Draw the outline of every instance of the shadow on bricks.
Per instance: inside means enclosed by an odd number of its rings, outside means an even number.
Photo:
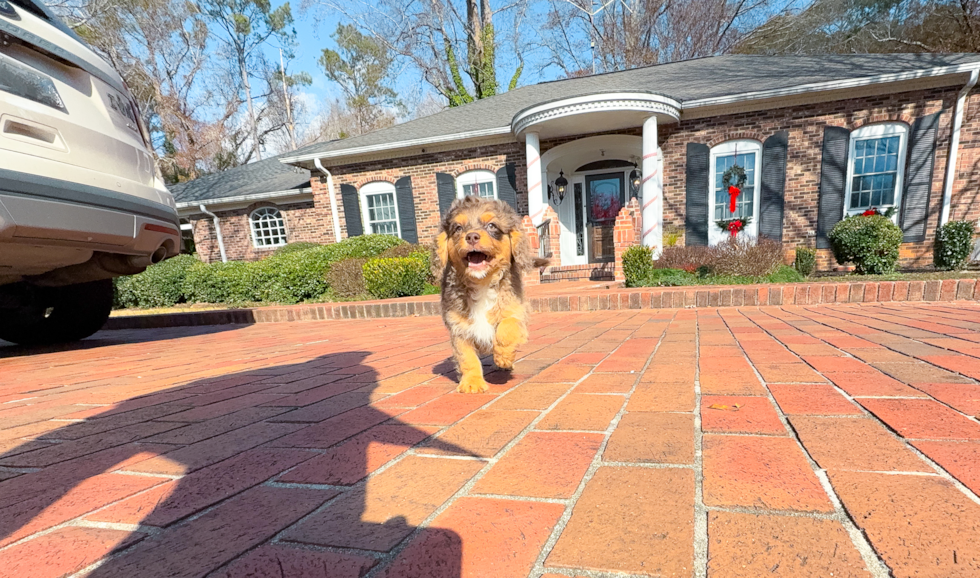
[[[447,529],[420,526],[485,464],[467,459],[442,459],[404,454],[439,428],[412,426],[394,418],[405,409],[380,409],[370,405],[379,380],[376,371],[364,363],[367,352],[353,351],[326,355],[304,363],[277,366],[201,380],[64,417],[77,420],[4,452],[0,465],[26,472],[0,482],[0,576],[66,576],[89,568],[86,578],[181,576],[308,578],[316,577],[405,576],[451,578],[461,576],[461,536]],[[461,456],[475,457],[461,448],[429,439],[426,446]]]

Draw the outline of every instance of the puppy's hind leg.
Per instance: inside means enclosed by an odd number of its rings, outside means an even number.
[[[457,391],[461,393],[485,393],[489,388],[483,377],[482,365],[478,351],[472,342],[464,338],[454,336],[452,340],[455,361],[460,378],[460,382]]]
[[[506,317],[501,320],[496,329],[495,339],[493,352],[495,365],[502,369],[509,370],[513,369],[517,347],[527,341],[527,332],[525,324],[521,319],[514,317]]]

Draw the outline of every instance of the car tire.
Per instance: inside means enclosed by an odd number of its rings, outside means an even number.
[[[7,309],[0,312],[0,339],[23,345],[45,345],[77,341],[93,334],[103,327],[111,311],[113,299],[113,284],[111,278],[87,283],[58,287],[34,287],[30,301],[12,310]]]

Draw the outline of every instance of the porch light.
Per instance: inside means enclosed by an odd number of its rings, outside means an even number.
[[[630,180],[631,190],[631,197],[637,197],[641,183],[641,175],[637,168],[636,164],[634,162],[634,167],[629,176]]]
[[[554,182],[557,193],[557,201],[559,205],[563,201],[565,193],[568,183],[567,179],[563,175],[563,171],[560,171],[559,177]]]

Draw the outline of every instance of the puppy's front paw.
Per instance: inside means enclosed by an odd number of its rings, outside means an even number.
[[[494,351],[494,355],[493,357],[495,365],[499,368],[505,370],[512,370],[514,366],[515,356],[513,351]]]
[[[489,390],[489,386],[482,377],[472,377],[474,378],[464,377],[457,388],[457,392],[462,393],[483,393]]]

